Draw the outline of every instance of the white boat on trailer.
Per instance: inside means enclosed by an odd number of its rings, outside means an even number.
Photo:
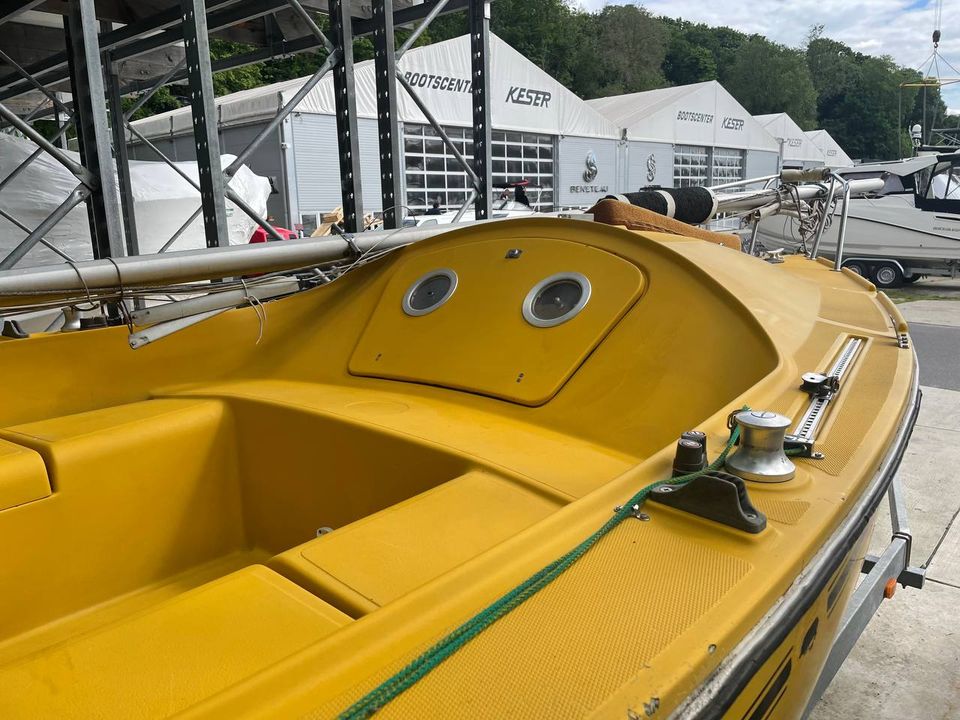
[[[960,152],[922,156],[890,162],[864,164],[836,171],[836,178],[823,178],[824,183],[833,180],[835,191],[847,180],[882,178],[885,186],[879,192],[849,200],[847,225],[843,256],[843,266],[869,279],[879,287],[890,288],[913,282],[925,276],[957,277],[960,272]],[[781,215],[764,219],[757,233],[758,246],[768,249],[781,248],[804,251],[818,228],[801,212],[799,216]],[[834,222],[844,208],[839,193],[834,192],[819,246],[820,255],[835,258],[840,223]]]

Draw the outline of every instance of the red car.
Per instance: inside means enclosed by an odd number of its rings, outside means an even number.
[[[258,226],[254,231],[248,243],[262,243],[273,239],[268,237],[266,230]],[[273,228],[284,240],[288,240],[297,238],[300,236],[295,231],[275,226]]]

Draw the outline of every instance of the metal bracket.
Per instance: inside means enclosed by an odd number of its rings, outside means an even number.
[[[784,449],[790,457],[801,457],[819,460],[824,459],[824,453],[814,450],[814,445],[815,441],[812,439],[805,439],[795,435],[787,434],[784,439]]]
[[[771,264],[780,264],[785,262],[783,256],[784,248],[778,248],[776,249],[765,249],[761,256],[762,259]]]
[[[911,587],[919,590],[924,587],[926,570],[925,568],[907,565],[897,576],[897,583],[903,587]],[[881,558],[875,555],[866,555],[861,568],[861,573],[869,575]]]
[[[354,261],[362,257],[363,252],[357,244],[353,235],[338,224],[334,223],[331,227],[332,232],[342,238],[346,243],[353,257]]]
[[[926,569],[909,565],[912,546],[912,535],[909,531],[902,491],[898,478],[894,477],[887,492],[893,529],[891,542],[879,557],[870,555],[865,557],[860,571],[865,575],[852,594],[840,623],[840,628],[816,685],[802,716],[804,720],[808,718],[884,599],[890,597],[888,586],[892,579],[902,586],[923,589]]]

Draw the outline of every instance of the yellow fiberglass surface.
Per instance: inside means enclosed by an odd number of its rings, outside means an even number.
[[[252,308],[233,310],[134,352],[122,327],[0,340],[0,371],[9,383],[0,417],[0,718],[308,717],[495,718],[799,717],[828,651],[869,535],[869,517],[806,603],[748,673],[710,690],[765,616],[849,519],[893,444],[910,402],[916,359],[900,345],[886,302],[867,282],[798,256],[775,265],[699,240],[549,218],[498,222],[457,230],[388,255],[321,287],[266,304],[264,333]],[[614,511],[643,487],[670,476],[673,449],[682,431],[701,429],[712,461],[728,441],[727,417],[745,405],[798,418],[809,401],[799,375],[827,369],[851,339],[861,339],[860,350],[817,433],[822,459],[796,458],[797,475],[786,483],[746,483],[750,501],[768,518],[765,530],[752,534],[656,502],[611,523]],[[516,589],[593,536],[587,548],[517,600]],[[489,607],[507,595],[511,607],[493,616]]]

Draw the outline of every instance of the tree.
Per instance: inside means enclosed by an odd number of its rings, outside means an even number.
[[[753,36],[740,48],[724,86],[752,115],[785,112],[803,129],[815,129],[817,119],[817,96],[804,55],[801,51],[775,44],[760,36]]]
[[[642,91],[662,87],[665,83],[662,68],[669,40],[668,30],[645,10],[634,5],[608,5],[593,17],[594,33],[594,46],[592,50],[598,71],[595,77],[595,87],[579,87],[586,97],[598,97]]]
[[[684,85],[718,79],[718,72],[716,58],[707,47],[692,44],[685,34],[674,33],[664,61],[663,72],[667,81],[674,85]]]

